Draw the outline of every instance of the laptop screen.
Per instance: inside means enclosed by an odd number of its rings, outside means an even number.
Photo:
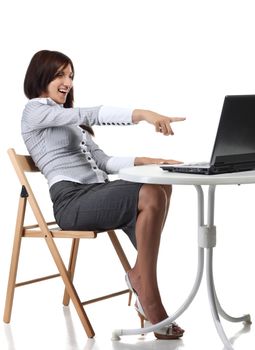
[[[221,116],[215,141],[210,163],[211,165],[235,163],[255,162],[255,95],[234,95],[230,96],[226,96],[224,102]]]

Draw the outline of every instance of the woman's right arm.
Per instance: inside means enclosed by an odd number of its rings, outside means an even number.
[[[128,125],[132,124],[132,109],[115,107],[101,106],[82,108],[64,108],[53,101],[46,98],[36,98],[38,99],[33,99],[28,102],[23,112],[23,117],[22,121],[30,131],[37,129],[67,125],[90,125],[88,126],[97,125]]]
[[[54,127],[66,125],[81,125],[79,124],[91,125],[96,124],[101,106],[94,107],[88,108],[65,108],[53,102],[46,99],[33,99],[28,102],[23,112],[22,121],[27,127],[29,131],[37,129],[41,129],[49,127]]]

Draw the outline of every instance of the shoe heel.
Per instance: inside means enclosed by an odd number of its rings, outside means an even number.
[[[146,318],[143,316],[145,315],[143,315],[139,312],[137,312],[140,319],[140,327],[143,328],[144,328],[144,326]],[[143,336],[146,334],[142,333],[140,334]]]
[[[131,290],[129,290],[128,304],[128,306],[131,306],[132,298],[132,294],[133,294]]]
[[[141,328],[144,328],[144,324],[145,320],[144,314],[143,316],[139,311],[138,314],[138,315],[140,319],[140,324]]]

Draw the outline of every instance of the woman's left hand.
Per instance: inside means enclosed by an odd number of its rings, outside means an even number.
[[[135,160],[134,165],[143,165],[156,164],[160,165],[165,164],[179,164],[183,162],[179,161],[170,159],[154,158],[146,157],[136,157]]]

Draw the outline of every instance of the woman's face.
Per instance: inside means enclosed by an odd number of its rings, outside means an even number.
[[[69,63],[65,68],[61,67],[60,68],[57,72],[55,78],[49,84],[47,88],[47,91],[40,96],[43,97],[49,97],[57,103],[60,104],[64,104],[66,100],[67,96],[69,92],[73,86],[73,72]]]

